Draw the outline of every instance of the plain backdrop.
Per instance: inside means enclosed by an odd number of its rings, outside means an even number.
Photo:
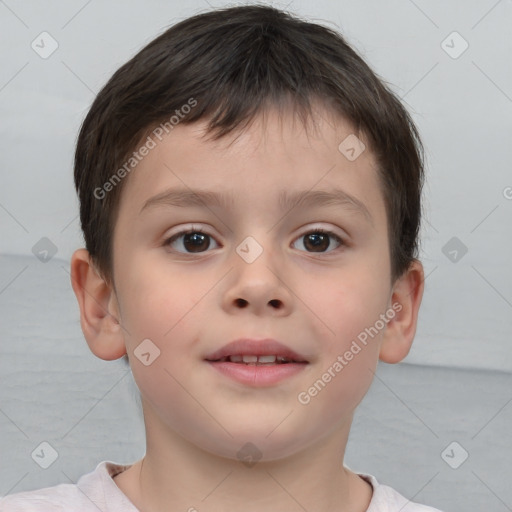
[[[506,453],[511,451],[512,367],[512,143],[512,35],[512,1],[329,0],[297,1],[273,4],[340,31],[405,104],[418,127],[426,149],[426,173],[421,256],[427,277],[415,343],[406,360],[398,365],[380,365],[378,377],[358,411],[347,451],[347,463],[377,476],[406,495],[447,510],[476,510],[475,503],[490,504],[489,510],[512,510],[512,494],[507,483],[512,473]],[[107,362],[96,359],[88,350],[80,328],[78,306],[69,282],[69,263],[72,252],[83,245],[73,181],[72,161],[77,132],[96,94],[118,67],[171,25],[202,10],[234,4],[200,1],[34,1],[0,0],[0,227],[0,495],[69,481],[94,468],[96,461],[107,459],[128,463],[143,454],[143,426],[131,373],[120,361]],[[45,440],[58,452],[58,460],[45,470],[30,455]],[[470,455],[456,470],[446,463],[441,453],[455,441],[455,458]],[[47,262],[35,257],[41,243],[54,247],[55,255]],[[46,51],[57,49],[48,57],[36,43],[44,38]]]

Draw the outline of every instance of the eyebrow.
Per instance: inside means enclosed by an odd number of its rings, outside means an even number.
[[[344,190],[335,188],[328,190],[315,190],[295,191],[283,190],[279,191],[278,199],[280,207],[284,210],[288,211],[294,208],[318,206],[342,206],[363,216],[373,226],[373,219],[368,209],[364,203]],[[176,188],[166,190],[148,199],[140,210],[139,215],[146,210],[161,206],[189,207],[198,206],[203,207],[214,206],[227,209],[234,204],[234,196],[227,192],[217,192],[206,190],[194,190],[186,188]]]

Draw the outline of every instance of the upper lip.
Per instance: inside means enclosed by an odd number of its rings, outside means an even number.
[[[268,338],[259,340],[244,338],[235,340],[227,344],[220,349],[207,355],[205,359],[211,361],[215,361],[229,356],[238,355],[254,355],[258,356],[269,355],[274,355],[283,357],[296,362],[308,362],[304,356],[294,351],[282,343],[276,340]]]

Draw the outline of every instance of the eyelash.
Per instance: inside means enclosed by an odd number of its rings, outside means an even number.
[[[318,233],[331,236],[333,238],[341,245],[333,250],[325,252],[309,252],[309,254],[328,254],[333,252],[337,250],[341,246],[346,246],[345,241],[332,231],[322,228],[315,228],[311,230],[306,232],[300,236],[295,239],[296,240],[300,239],[309,234]],[[202,234],[214,239],[214,237],[204,232],[199,229],[192,228],[187,230],[180,231],[164,241],[163,246],[167,247],[171,245],[174,241],[178,239],[182,236],[188,234]],[[202,252],[195,253],[193,252],[188,252],[172,251],[181,254],[202,254]]]

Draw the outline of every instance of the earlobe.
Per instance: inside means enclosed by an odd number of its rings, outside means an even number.
[[[398,278],[394,286],[390,306],[395,311],[395,315],[388,323],[384,332],[379,355],[379,359],[387,363],[398,363],[406,357],[410,350],[416,331],[417,320],[424,289],[424,274],[423,267],[420,261],[414,260],[410,267],[404,275]]]
[[[78,249],[73,253],[71,261],[71,283],[80,308],[80,321],[82,330],[91,351],[98,357],[105,360],[113,360],[122,357],[126,352],[125,344],[119,318],[119,309],[115,293],[97,272],[86,249]]]

